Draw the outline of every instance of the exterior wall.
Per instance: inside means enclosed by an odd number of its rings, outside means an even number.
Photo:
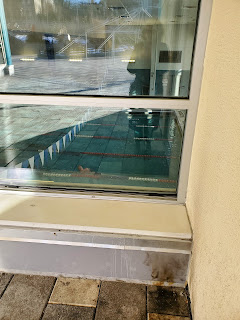
[[[239,39],[240,31],[240,0],[214,0],[213,9],[204,68],[204,72],[196,130],[193,151],[187,200],[187,206],[194,234],[194,241],[192,261],[190,267],[189,282],[194,320],[240,320],[240,209],[240,122],[240,43]]]

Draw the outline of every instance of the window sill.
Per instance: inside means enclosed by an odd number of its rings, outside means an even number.
[[[77,198],[56,197],[46,194],[43,196],[30,192],[12,191],[0,193],[0,225],[2,226],[65,230],[91,232],[112,233],[125,235],[146,236],[163,237],[188,240],[192,238],[191,230],[185,206],[174,204],[168,204],[146,201],[141,202],[127,199],[110,200],[105,197]]]

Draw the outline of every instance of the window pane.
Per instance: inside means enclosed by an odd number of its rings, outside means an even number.
[[[10,53],[15,70],[14,76],[6,76],[0,85],[0,92],[18,92],[64,94],[75,95],[95,95],[124,96],[147,95],[163,97],[188,97],[191,70],[192,56],[197,18],[199,0],[103,0],[4,0],[6,18],[11,51]],[[7,40],[4,45],[8,47]]]
[[[152,193],[176,194],[180,162],[186,111],[138,109],[113,109],[52,106],[1,105],[0,110],[1,131],[0,150],[0,180],[2,185],[65,187],[80,189],[116,190]]]

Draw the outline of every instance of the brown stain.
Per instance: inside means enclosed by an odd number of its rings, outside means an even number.
[[[164,286],[165,283],[162,281],[154,281],[154,285],[157,286]]]
[[[160,282],[168,282],[173,283],[174,281],[174,271],[176,267],[173,262],[175,262],[175,261],[171,259],[171,264],[168,260],[170,259],[163,255],[162,254],[159,258],[159,255],[154,253],[147,253],[146,258],[144,262],[145,265],[150,266],[151,266],[152,269],[151,276],[153,280],[157,280]]]
[[[61,281],[61,284],[64,286],[69,286],[70,284],[70,282],[68,281],[64,282],[66,281]]]
[[[152,281],[152,285],[156,286],[157,287],[161,287],[170,286],[168,287],[174,286],[174,282],[162,281]]]
[[[160,254],[151,252],[147,252],[145,257],[144,264],[152,269],[151,274],[152,279],[156,285],[160,285],[160,286],[167,282],[169,286],[172,286],[177,280],[185,263],[185,261],[180,259],[176,256],[171,255],[162,253]]]

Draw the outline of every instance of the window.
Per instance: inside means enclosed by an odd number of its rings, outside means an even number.
[[[0,83],[1,101],[1,124],[3,128],[0,150],[1,184],[16,186],[101,190],[177,196],[178,202],[183,202],[185,195],[201,76],[211,4],[205,0],[182,0],[166,1],[156,0],[90,1],[24,0],[19,2],[7,0],[1,10],[2,44],[2,57],[6,75]],[[195,41],[198,22],[198,40],[200,33],[204,39]]]
[[[22,185],[39,186],[79,188],[90,188],[110,190],[125,190],[138,192],[176,194],[183,136],[183,129],[185,121],[185,116],[183,112],[179,111],[183,118],[178,120],[177,111],[141,109],[120,109],[110,110],[102,108],[84,108],[65,106],[40,106],[10,105],[1,107],[1,120],[4,127],[2,134],[0,159],[2,167],[8,167],[6,180],[16,181]]]
[[[55,0],[15,1],[4,1],[13,64],[15,68],[15,77],[9,78],[0,88],[2,92],[50,93],[54,94],[119,96],[146,95],[165,97],[188,97],[193,47],[196,28],[199,0],[176,0],[169,2],[156,0],[94,1],[59,1]]]

